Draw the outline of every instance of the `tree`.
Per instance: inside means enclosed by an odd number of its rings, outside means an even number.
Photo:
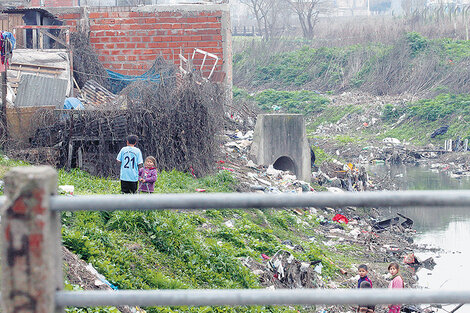
[[[326,0],[283,0],[288,3],[293,12],[297,15],[302,31],[304,38],[308,39],[312,39],[314,35],[314,30],[315,26],[318,21],[318,17],[320,13],[320,11],[326,8]]]
[[[255,17],[259,31],[260,31],[265,39],[270,39],[272,32],[272,27],[278,15],[277,16],[275,8],[278,1],[274,0],[240,0],[240,2],[248,6],[251,10]]]

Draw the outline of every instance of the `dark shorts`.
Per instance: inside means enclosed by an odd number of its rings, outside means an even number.
[[[138,187],[138,183],[137,181],[135,182],[125,181],[121,180],[121,193],[126,193],[124,194],[136,193]]]

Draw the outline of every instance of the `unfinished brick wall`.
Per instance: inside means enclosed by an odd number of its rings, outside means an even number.
[[[157,56],[161,55],[179,65],[178,55],[182,49],[186,57],[197,48],[214,54],[219,57],[215,72],[220,77],[227,76],[231,83],[230,24],[228,6],[214,5],[182,5],[178,6],[161,7],[153,6],[140,8],[114,7],[90,8],[88,12],[84,10],[72,12],[70,10],[56,14],[63,20],[69,25],[76,26],[79,20],[86,21],[90,31],[90,42],[98,53],[99,57],[105,68],[127,75],[138,75],[144,73],[150,68]],[[204,68],[205,77],[209,74],[213,60],[207,59]],[[197,67],[202,63],[203,55],[197,54],[194,63]]]

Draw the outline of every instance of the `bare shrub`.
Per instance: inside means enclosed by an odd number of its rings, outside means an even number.
[[[125,144],[126,134],[137,134],[139,138],[138,146],[144,155],[154,155],[157,159],[159,169],[189,171],[196,175],[206,175],[212,171],[218,148],[217,139],[223,128],[223,92],[218,85],[208,82],[194,74],[183,77],[179,86],[169,80],[164,83],[156,83],[149,81],[138,81],[125,88],[122,93],[127,99],[127,108],[121,109],[114,105],[95,110],[48,111],[39,113],[36,117],[39,127],[32,139],[29,149],[24,150],[29,153],[35,149],[40,152],[46,148],[54,149],[56,158],[54,161],[45,161],[44,157],[28,158],[33,163],[48,163],[62,167],[79,166],[79,150],[83,157],[84,168],[97,175],[108,176],[118,175],[118,168],[115,159],[118,152]],[[18,151],[10,151],[11,156]],[[71,150],[73,157],[68,157]]]
[[[90,44],[88,32],[79,31],[70,33],[70,42],[73,53],[73,57],[74,77],[81,88],[87,80],[93,79],[105,88],[109,89],[108,75],[105,69],[99,60],[96,52]]]
[[[140,140],[139,147],[144,151],[155,156],[159,167],[167,170],[176,169],[182,171],[194,170],[197,175],[204,175],[210,172],[218,149],[217,134],[221,132],[223,125],[223,93],[219,86],[199,79],[192,74],[186,77],[179,88],[174,88],[170,86],[158,86],[144,82],[137,82],[123,90],[123,94],[127,95],[128,101],[127,119],[130,132],[140,134]]]

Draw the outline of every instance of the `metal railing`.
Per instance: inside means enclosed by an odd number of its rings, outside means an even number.
[[[57,221],[58,213],[64,211],[131,210],[200,209],[249,208],[340,207],[350,206],[359,207],[470,207],[470,191],[403,191],[399,192],[321,193],[287,194],[175,194],[131,195],[106,195],[66,197],[62,196],[51,196],[47,201],[53,219]],[[301,289],[279,290],[254,289],[249,290],[145,290],[135,291],[129,290],[107,291],[54,291],[53,300],[56,307],[73,306],[85,307],[130,305],[149,306],[205,306],[228,305],[232,306],[245,305],[304,305],[327,304],[378,304],[401,303],[413,304],[428,303],[470,303],[470,290],[425,290],[409,289],[399,290],[377,289],[368,290],[350,289]],[[0,204],[6,207],[7,212],[15,205],[13,200],[1,197]],[[60,227],[50,227],[56,232],[60,231]],[[60,234],[55,233],[52,237],[60,239]],[[2,216],[2,224],[5,222]]]

